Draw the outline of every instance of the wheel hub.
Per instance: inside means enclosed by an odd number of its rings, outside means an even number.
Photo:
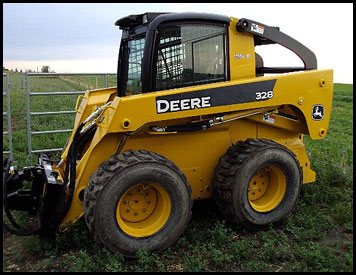
[[[169,218],[171,210],[171,202],[168,194],[164,188],[157,184],[151,183],[145,183],[141,184],[138,184],[130,188],[124,193],[117,206],[116,217],[118,224],[123,231],[127,234],[134,237],[144,237],[152,235],[163,227]]]
[[[284,196],[286,189],[286,178],[283,172],[279,167],[272,165],[263,168],[258,171],[252,178],[249,185],[248,190],[248,199],[253,209],[259,212],[267,212],[272,210],[277,207],[282,200]]]
[[[142,185],[136,186],[127,191],[123,197],[123,203],[121,208],[120,206],[120,214],[122,218],[126,221],[133,222],[137,222],[145,220],[149,216],[151,215],[154,210],[157,203],[157,194],[154,188],[151,187],[147,184],[146,186]]]
[[[248,195],[250,201],[256,200],[262,197],[266,192],[268,188],[269,182],[269,176],[268,172],[264,169],[260,169],[255,175],[252,179],[249,186],[249,191]]]

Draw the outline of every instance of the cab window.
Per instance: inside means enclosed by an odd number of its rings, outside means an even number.
[[[145,40],[145,38],[141,38],[129,41],[128,42],[128,52],[129,50],[128,59],[128,71],[127,76],[126,95],[137,94],[142,93],[142,81],[141,76],[142,62]]]
[[[227,80],[225,51],[226,39],[226,27],[221,25],[190,23],[192,24],[170,24],[164,25],[159,28],[159,33],[158,46],[156,52],[155,80],[154,85],[155,90],[161,90],[221,81]]]

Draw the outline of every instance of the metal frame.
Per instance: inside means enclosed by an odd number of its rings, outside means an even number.
[[[11,84],[9,82],[9,75],[5,73],[3,73],[3,78],[5,75],[6,79],[6,90],[5,94],[3,91],[3,96],[6,96],[7,106],[7,111],[5,112],[3,112],[3,116],[7,116],[7,131],[3,132],[3,135],[7,135],[8,136],[9,144],[9,151],[3,151],[3,154],[8,154],[10,155],[10,159],[12,162],[13,158],[12,138],[11,120],[10,103],[10,88]]]
[[[253,34],[255,43],[255,45],[275,44],[276,43],[281,45],[285,47],[293,52],[302,60],[304,64],[304,68],[298,67],[277,68],[273,68],[263,67],[257,68],[258,73],[281,73],[297,71],[304,70],[317,70],[317,60],[315,54],[309,49],[298,41],[284,33],[279,30],[279,27],[273,27],[245,18],[239,20],[236,26],[237,31]],[[260,28],[256,31],[254,27]]]
[[[76,112],[75,110],[71,111],[44,112],[31,112],[30,105],[30,96],[39,96],[62,95],[80,95],[85,93],[85,91],[78,91],[66,92],[62,91],[54,92],[31,92],[29,86],[29,77],[34,76],[66,76],[95,75],[99,76],[100,75],[104,75],[104,87],[107,88],[107,75],[116,75],[116,73],[26,73],[25,79],[26,103],[26,107],[27,129],[28,151],[28,157],[31,164],[32,162],[32,153],[52,152],[56,151],[60,151],[64,148],[52,148],[36,150],[32,150],[32,135],[34,135],[60,133],[72,132],[73,129],[64,129],[45,131],[31,131],[31,116],[47,115],[70,114],[75,114]]]

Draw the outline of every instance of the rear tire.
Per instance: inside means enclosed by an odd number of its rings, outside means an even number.
[[[280,222],[283,218],[293,210],[300,193],[302,182],[302,172],[298,161],[290,150],[278,143],[264,139],[248,139],[244,142],[240,141],[236,144],[229,147],[227,151],[219,160],[219,162],[215,169],[212,183],[214,199],[220,211],[229,222],[241,224],[251,229],[266,229],[268,225]]]
[[[118,155],[112,156],[109,160],[102,163],[90,178],[88,186],[85,190],[84,201],[84,215],[87,225],[95,240],[102,243],[108,248],[113,251],[122,253],[125,257],[136,257],[136,252],[140,249],[146,249],[152,252],[159,252],[171,245],[183,232],[191,216],[192,199],[191,194],[191,188],[184,175],[176,165],[166,158],[155,153],[143,150],[135,151],[130,150]]]

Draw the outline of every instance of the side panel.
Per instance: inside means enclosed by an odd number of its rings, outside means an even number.
[[[252,77],[255,77],[255,51],[253,35],[251,34],[242,33],[237,31],[236,26],[238,19],[232,18],[229,29],[229,47],[230,69],[230,80],[244,79]]]

